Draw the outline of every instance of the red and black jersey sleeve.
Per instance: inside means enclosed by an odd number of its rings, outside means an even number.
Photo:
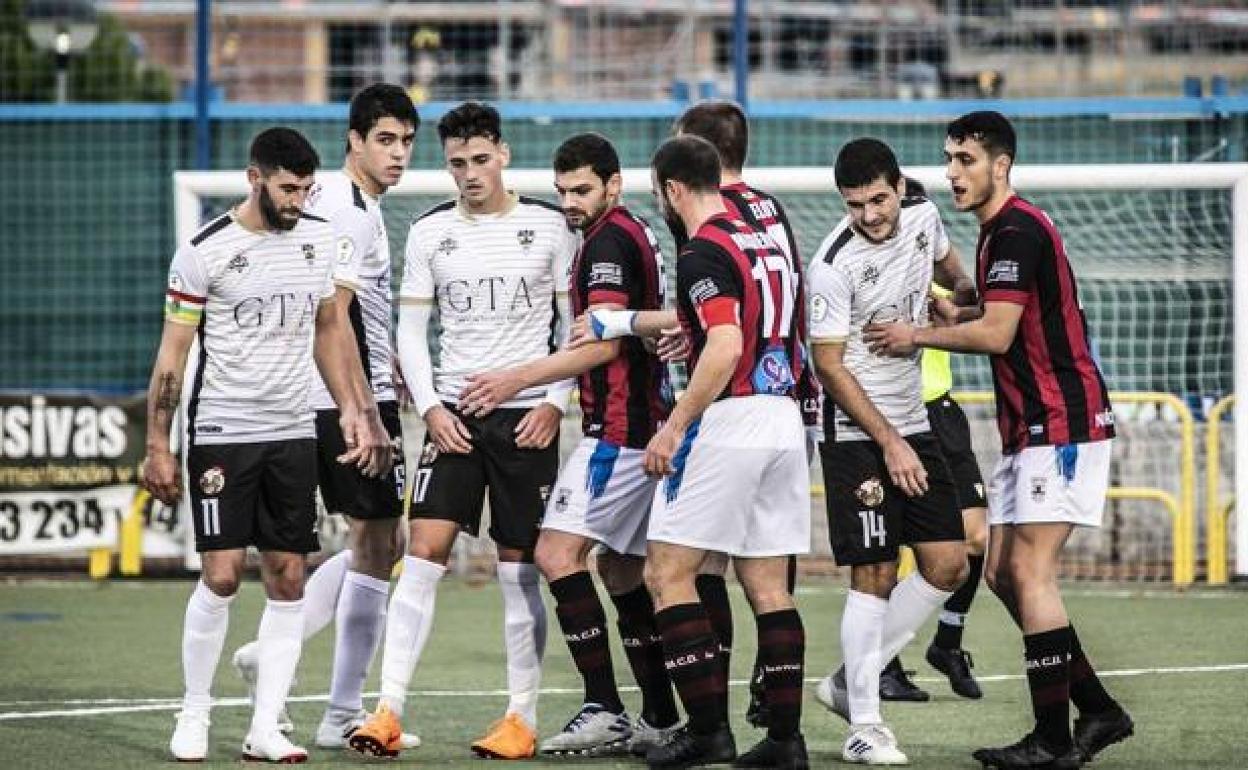
[[[1035,232],[1017,226],[1003,226],[996,231],[985,246],[985,258],[983,266],[983,297],[985,302],[1002,301],[1023,305],[1027,304],[1029,295],[1035,290],[1037,272],[1048,254],[1051,261],[1054,253],[1053,246]]]
[[[574,307],[574,312],[581,314],[590,306],[605,304],[616,304],[625,307],[632,307],[630,287],[637,285],[637,277],[633,274],[640,259],[636,246],[624,232],[616,227],[606,227],[586,240],[577,263],[574,278],[579,307]]]

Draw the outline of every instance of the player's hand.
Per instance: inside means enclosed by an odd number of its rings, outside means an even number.
[[[337,458],[338,463],[355,465],[364,475],[372,477],[382,477],[389,472],[394,462],[394,447],[375,407],[354,412],[343,412],[340,423],[347,451]]]
[[[556,437],[563,416],[561,411],[553,405],[548,403],[543,403],[531,409],[522,417],[515,430],[515,439],[517,448],[545,449]]]
[[[931,296],[929,300],[929,314],[934,324],[938,326],[952,326],[957,324],[959,312],[956,304],[947,298],[943,297]]]
[[[182,495],[180,466],[176,457],[166,449],[149,453],[142,463],[140,470],[140,484],[165,505],[174,506]]]
[[[904,357],[912,355],[918,349],[915,340],[915,327],[906,323],[898,321],[884,324],[876,323],[868,325],[864,331],[864,340],[867,344],[870,351],[875,354],[892,357]]]
[[[684,431],[671,427],[672,423],[668,422],[653,436],[646,448],[643,465],[645,473],[650,476],[658,477],[667,476],[674,472],[672,461],[684,437]]]
[[[916,497],[925,494],[928,489],[926,470],[912,447],[905,439],[897,436],[883,447],[885,463],[893,483],[909,497]]]
[[[435,405],[426,412],[424,416],[427,432],[440,452],[455,454],[466,454],[472,452],[471,435],[460,419],[442,405]]]
[[[660,335],[656,343],[656,353],[662,362],[667,363],[687,360],[692,350],[692,343],[687,334],[679,327],[661,330]]]
[[[499,370],[470,375],[467,384],[460,393],[459,408],[463,414],[480,417],[487,415],[499,406],[512,398],[522,389],[523,384],[511,370]]]
[[[590,322],[588,315],[583,313],[575,318],[569,329],[569,338],[567,344],[567,348],[572,349],[577,348],[600,340],[594,334],[593,326]]]
[[[392,377],[398,403],[403,408],[409,407],[413,404],[411,393],[408,387],[397,356],[392,356]]]

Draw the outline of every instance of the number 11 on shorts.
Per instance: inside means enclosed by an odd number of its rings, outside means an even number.
[[[859,516],[862,522],[864,548],[871,548],[871,539],[875,538],[878,542],[878,546],[883,547],[885,543],[886,533],[883,512],[864,510],[859,512]]]

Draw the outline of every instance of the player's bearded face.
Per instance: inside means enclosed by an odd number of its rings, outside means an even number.
[[[555,184],[563,211],[570,227],[586,231],[593,226],[613,203],[614,199],[608,187],[588,165],[569,172],[557,172]]]
[[[899,222],[901,194],[898,185],[892,185],[882,176],[871,183],[862,187],[842,188],[841,193],[845,201],[854,228],[870,241],[879,242],[886,240],[895,234]]]
[[[301,195],[288,195],[280,190],[275,197],[270,191],[270,185],[275,184],[271,181],[266,180],[260,182],[259,201],[259,207],[266,225],[271,229],[283,231],[289,231],[297,225],[302,211],[302,202],[306,197],[306,191]]]

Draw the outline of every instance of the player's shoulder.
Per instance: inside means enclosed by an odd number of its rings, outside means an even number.
[[[526,195],[518,195],[516,199],[516,206],[513,216],[519,219],[540,223],[546,226],[557,229],[570,230],[565,214],[559,206],[549,201],[539,198]]]
[[[441,223],[448,218],[455,216],[456,209],[458,202],[453,199],[444,201],[429,208],[414,217],[411,225],[412,229],[434,226]]]
[[[364,220],[381,217],[379,206],[370,205],[370,199],[355,182],[344,174],[336,173],[320,177],[310,193],[305,211],[330,221],[340,221],[344,218]]]
[[[993,223],[994,240],[1001,241],[1004,235],[1012,239],[1034,240],[1046,244],[1051,242],[1054,226],[1046,211],[1018,197],[1003,211],[997,216]]]
[[[812,262],[812,269],[821,269],[821,266],[833,266],[840,258],[843,262],[850,249],[851,245],[856,239],[861,240],[852,228],[850,219],[847,215],[823,240]]]
[[[190,250],[197,251],[206,250],[228,238],[235,224],[233,217],[227,213],[219,216],[200,227],[185,244]]]
[[[333,237],[334,230],[329,220],[317,214],[312,213],[305,210],[300,215],[297,225],[292,232],[307,237]]]

